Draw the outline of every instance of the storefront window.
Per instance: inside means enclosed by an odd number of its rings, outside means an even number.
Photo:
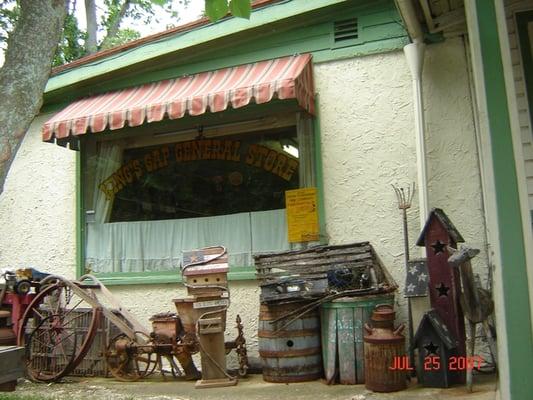
[[[169,137],[168,141],[154,140],[157,144],[148,143],[132,145],[126,140],[93,141],[84,147],[84,167],[83,182],[86,218],[85,268],[96,273],[124,272],[143,272],[173,270],[179,268],[182,251],[205,246],[222,244],[228,248],[230,266],[252,266],[252,253],[288,249],[285,209],[285,191],[301,187],[309,161],[303,153],[310,153],[296,122],[289,126],[213,136],[201,130],[193,137],[182,138],[178,135]]]
[[[155,146],[122,150],[122,167],[99,184],[99,189],[112,201],[109,222],[144,221],[206,217],[240,213],[271,210],[284,208],[284,192],[298,187],[298,160],[295,153],[298,147],[294,127],[251,135],[232,136],[221,138],[204,138]]]

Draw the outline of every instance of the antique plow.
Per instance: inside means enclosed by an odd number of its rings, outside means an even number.
[[[31,379],[47,382],[55,381],[67,375],[77,367],[89,351],[100,324],[104,317],[116,326],[121,333],[111,339],[104,356],[110,373],[117,379],[125,381],[134,381],[152,374],[157,369],[163,371],[163,359],[167,360],[173,376],[183,375],[175,360],[180,363],[186,378],[197,379],[199,374],[192,360],[192,354],[199,351],[198,336],[183,329],[180,318],[175,314],[158,314],[151,318],[153,331],[149,332],[135,317],[124,308],[104,285],[95,277],[91,275],[82,276],[78,281],[70,281],[59,276],[50,275],[41,282],[41,290],[28,307],[21,321],[18,336],[18,344],[26,348],[27,373]],[[236,349],[242,364],[246,364],[246,351],[242,325],[238,316],[237,324],[238,336],[235,341],[226,343],[226,351]]]

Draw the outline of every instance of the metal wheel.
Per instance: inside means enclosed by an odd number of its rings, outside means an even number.
[[[157,354],[154,352],[149,344],[139,344],[142,343],[148,343],[149,338],[144,334],[140,332],[135,332],[137,341],[134,341],[124,333],[119,334],[112,339],[109,345],[105,355],[106,360],[109,371],[116,379],[123,381],[136,381],[153,373],[158,364]]]
[[[26,343],[26,353],[28,373],[33,380],[46,381],[54,380],[66,374],[66,371],[74,359],[76,346],[76,337],[73,332],[63,329],[62,316],[53,314],[40,321],[36,328],[30,333]]]
[[[87,302],[65,282],[60,280],[55,283],[42,289],[29,305],[22,319],[18,336],[18,345],[26,347],[26,358],[28,374],[32,379],[49,382],[57,380],[71,372],[82,360],[89,350],[96,333],[100,316],[100,310]]]

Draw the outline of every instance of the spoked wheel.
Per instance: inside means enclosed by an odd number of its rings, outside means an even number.
[[[150,345],[143,345],[149,342],[149,338],[141,332],[135,332],[137,341],[132,340],[124,333],[119,334],[112,339],[105,354],[107,365],[110,373],[117,379],[123,381],[136,381],[153,373],[158,364],[157,353],[151,352]]]
[[[76,342],[76,335],[70,330],[63,328],[63,316],[53,314],[40,321],[38,325],[29,335],[26,345],[26,352],[28,373],[33,380],[50,381],[65,375],[75,356]]]
[[[55,381],[71,372],[82,360],[89,350],[97,330],[100,317],[100,310],[86,301],[89,295],[81,296],[79,291],[74,289],[62,280],[44,288],[35,297],[24,314],[18,336],[18,345],[26,347],[26,356],[28,375],[35,380],[44,381]]]

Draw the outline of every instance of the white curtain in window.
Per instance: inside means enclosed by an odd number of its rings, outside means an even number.
[[[107,198],[105,194],[99,187],[99,185],[112,175],[121,166],[122,160],[122,148],[115,143],[109,142],[101,142],[97,157],[95,176],[93,181],[94,183],[93,192],[93,209],[95,213],[95,223],[103,223],[109,220],[110,213],[113,200]]]
[[[141,272],[170,270],[179,268],[183,251],[207,246],[224,245],[228,250],[230,266],[252,266],[252,253],[276,251],[288,249],[285,209],[268,211],[209,217],[174,220],[104,223],[88,223],[88,235],[86,257],[86,266],[95,272],[105,273],[116,272]]]
[[[286,209],[275,210],[255,212],[251,213],[252,245],[252,254],[262,253],[266,253],[278,251],[289,250],[288,235],[286,219]]]

